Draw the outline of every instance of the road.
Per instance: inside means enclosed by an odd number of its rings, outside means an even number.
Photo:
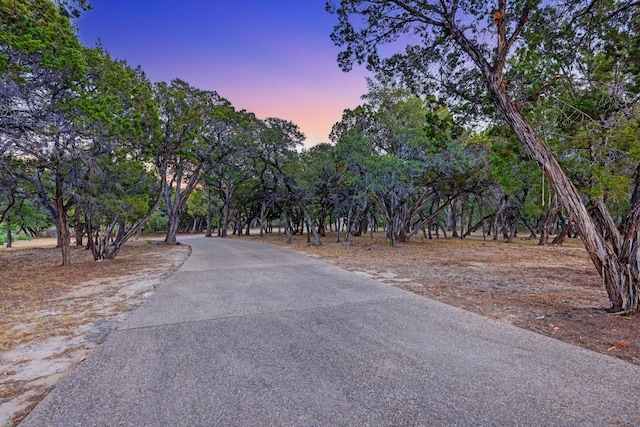
[[[192,256],[99,347],[22,422],[21,426],[450,426],[567,426],[640,425],[640,367],[430,300],[287,249],[239,240],[194,237],[181,240],[192,247]]]

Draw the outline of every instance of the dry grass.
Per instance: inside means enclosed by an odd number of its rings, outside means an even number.
[[[138,305],[166,277],[177,269],[188,256],[189,246],[171,246],[145,241],[130,242],[114,260],[94,262],[90,253],[82,248],[73,248],[72,266],[62,268],[59,250],[53,247],[37,248],[37,241],[10,250],[0,249],[0,355],[0,425],[19,422],[46,394],[53,385],[67,375],[90,351],[104,339],[118,318]],[[50,242],[44,241],[45,246],[50,246]]]
[[[54,248],[37,248],[9,251],[0,251],[0,294],[0,310],[3,314],[0,320],[0,351],[8,351],[23,343],[56,335],[66,335],[68,331],[83,323],[97,311],[90,299],[77,297],[69,298],[69,293],[91,280],[105,285],[118,277],[136,274],[150,263],[149,255],[158,255],[158,252],[171,250],[170,246],[161,245],[146,242],[130,244],[116,259],[101,262],[93,261],[90,252],[80,248],[73,248],[72,265],[68,267],[61,267],[59,251]],[[119,289],[117,285],[102,291],[105,297],[114,296]]]
[[[613,316],[607,312],[608,302],[599,278],[579,241],[570,239],[564,247],[540,247],[533,241],[522,240],[511,245],[478,238],[464,239],[414,240],[391,249],[381,233],[372,240],[367,236],[355,238],[352,246],[335,242],[335,236],[327,236],[322,247],[307,244],[304,236],[294,236],[293,244],[286,244],[284,236],[275,234],[262,238],[256,236],[240,237],[289,247],[323,259],[340,267],[365,274],[421,295],[634,363],[640,365],[640,316]],[[115,260],[96,263],[85,249],[74,249],[72,267],[61,268],[59,251],[54,248],[32,248],[0,249],[0,351],[0,425],[5,422],[1,416],[10,413],[10,422],[19,422],[46,394],[52,385],[66,376],[89,351],[104,340],[116,319],[141,302],[163,278],[175,271],[188,255],[188,247],[132,241]],[[39,242],[19,243],[15,246],[33,246]],[[38,374],[40,368],[54,373]]]

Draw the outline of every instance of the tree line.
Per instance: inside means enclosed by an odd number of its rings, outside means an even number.
[[[354,62],[366,62],[374,74],[360,106],[344,111],[341,121],[334,125],[328,142],[304,149],[304,136],[296,124],[279,118],[260,119],[212,91],[198,89],[183,81],[150,83],[143,70],[111,57],[101,46],[87,48],[79,42],[72,19],[89,6],[84,1],[0,0],[0,222],[9,243],[17,229],[30,232],[54,224],[64,265],[71,264],[71,231],[77,245],[86,245],[96,260],[114,258],[126,242],[145,227],[166,231],[165,242],[174,243],[179,230],[205,231],[207,236],[247,233],[253,227],[266,234],[278,226],[290,240],[292,233],[306,234],[318,246],[331,232],[336,240],[351,243],[353,237],[384,229],[390,246],[416,237],[465,237],[475,232],[491,239],[513,241],[520,233],[543,244],[579,234],[606,287],[614,312],[638,310],[640,214],[640,145],[638,139],[638,84],[639,18],[635,4],[610,2],[487,2],[341,1],[326,7],[339,18],[332,39],[344,49],[338,62],[347,71]],[[406,40],[406,51],[383,58],[377,52],[382,43]]]

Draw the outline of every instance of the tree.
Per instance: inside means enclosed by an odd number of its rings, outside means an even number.
[[[558,79],[558,75],[539,72],[550,71],[555,67],[542,68],[531,72],[541,77],[534,81],[510,82],[505,76],[510,69],[510,61],[523,52],[517,48],[524,46],[524,37],[534,37],[536,31],[549,41],[541,44],[540,53],[550,58],[552,63],[577,64],[582,58],[576,54],[576,47],[600,30],[601,35],[610,29],[626,35],[637,45],[637,19],[634,2],[563,1],[541,4],[534,1],[510,2],[499,0],[494,4],[480,1],[460,2],[456,0],[431,1],[399,0],[378,1],[342,0],[338,6],[327,5],[329,11],[337,14],[339,22],[332,35],[334,42],[345,49],[338,58],[341,67],[348,71],[354,62],[367,62],[372,69],[394,71],[404,75],[415,74],[427,84],[445,83],[440,88],[451,90],[450,96],[468,100],[484,92],[509,125],[527,152],[541,169],[563,205],[574,218],[589,255],[602,278],[614,312],[638,311],[640,291],[640,164],[636,169],[629,212],[626,217],[620,248],[609,246],[590,215],[580,193],[560,165],[549,147],[526,117],[525,101],[534,101]],[[408,34],[421,40],[418,46],[408,46],[403,55],[395,55],[386,61],[381,61],[377,50],[380,45],[400,39]],[[528,95],[518,100],[516,95]],[[526,89],[518,93],[520,86]]]
[[[310,193],[310,197],[315,208],[315,217],[317,221],[319,235],[323,238],[326,234],[326,223],[330,213],[335,206],[337,201],[337,194],[340,188],[340,184],[342,180],[342,176],[336,169],[336,150],[335,146],[325,143],[321,143],[303,151],[300,156],[301,168],[300,183]]]
[[[252,174],[257,175],[258,171],[253,167],[256,161],[256,142],[263,125],[253,114],[241,110],[237,115],[237,121],[235,131],[228,141],[228,147],[223,157],[211,168],[204,181],[206,188],[215,190],[222,204],[221,208],[222,213],[218,230],[219,236],[226,237],[231,215],[232,204],[236,192],[240,186],[251,178]]]
[[[236,112],[228,101],[212,91],[204,91],[193,87],[181,80],[175,79],[170,84],[162,83],[156,84],[156,101],[159,107],[161,123],[161,139],[155,150],[155,165],[159,174],[162,187],[161,192],[169,221],[165,243],[176,243],[176,237],[180,222],[180,218],[185,209],[189,196],[197,187],[205,173],[217,163],[227,149],[226,144],[234,130],[234,124],[237,120]]]
[[[89,71],[82,98],[83,102],[85,135],[95,141],[83,187],[76,189],[75,227],[77,244],[81,242],[82,232],[85,228],[89,236],[89,245],[96,260],[114,258],[130,238],[138,233],[155,210],[160,200],[157,179],[148,166],[152,158],[153,146],[157,143],[159,130],[158,111],[153,100],[152,85],[140,68],[133,69],[123,61],[114,60],[99,47],[85,50]]]
[[[38,189],[40,200],[47,208],[55,222],[62,254],[62,265],[69,265],[71,261],[67,213],[74,202],[72,187],[82,179],[82,163],[91,143],[83,138],[81,123],[83,112],[78,95],[79,87],[85,76],[86,67],[81,46],[67,15],[51,2],[41,0],[32,2],[4,1],[0,3],[0,82],[3,101],[3,117],[0,121],[0,133],[4,148],[11,156],[20,157],[30,164],[31,179]],[[52,183],[51,193],[48,193],[44,180],[50,178]]]
[[[545,199],[541,186],[547,186],[542,181],[541,172],[532,161],[510,131],[503,126],[495,126],[488,129],[485,133],[490,141],[490,150],[489,161],[492,173],[504,192],[500,205],[501,209],[497,209],[494,223],[497,225],[499,219],[503,219],[501,227],[494,227],[494,240],[498,240],[499,228],[504,229],[508,242],[513,241],[519,221],[522,221],[530,231],[533,238],[537,237],[536,228],[536,218],[542,218],[550,207]]]
[[[353,151],[355,155],[348,158],[355,173],[360,175],[368,190],[386,219],[386,227],[390,244],[394,245],[396,241],[403,242],[420,230],[444,209],[465,189],[464,181],[455,179],[470,162],[461,139],[462,135],[461,128],[455,125],[450,111],[432,97],[419,98],[400,86],[376,85],[371,81],[369,93],[363,97],[370,102],[345,115],[335,134],[341,133],[338,143],[345,137],[347,144],[362,144],[363,150]],[[350,207],[348,218],[366,216],[370,208],[365,199],[360,199],[362,207],[361,212],[355,212]],[[424,211],[428,205],[433,205],[430,214],[425,216]],[[353,224],[350,220],[347,232],[352,234]]]
[[[262,195],[269,198],[273,204],[278,204],[283,215],[288,242],[291,242],[292,227],[291,218],[294,208],[298,208],[307,226],[314,234],[317,246],[321,245],[321,240],[307,207],[312,203],[310,193],[302,186],[299,178],[301,174],[299,156],[295,149],[303,143],[305,137],[297,125],[289,121],[277,118],[267,118],[264,122],[264,126],[259,136],[257,154],[261,171],[261,182],[266,185]]]

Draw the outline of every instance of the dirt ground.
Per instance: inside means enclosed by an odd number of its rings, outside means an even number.
[[[393,248],[387,245],[382,234],[354,238],[353,245],[335,242],[335,236],[326,236],[321,247],[307,244],[305,236],[293,236],[293,244],[286,244],[284,235],[273,234],[263,238],[254,235],[237,237],[290,247],[351,271],[366,275],[427,297],[640,365],[640,316],[618,316],[606,312],[609,304],[601,282],[579,240],[571,239],[562,247],[538,247],[535,241],[523,240],[510,244],[475,237],[466,239],[416,239]],[[0,248],[0,421],[0,427],[16,425],[46,394],[56,383],[65,377],[146,297],[151,294],[159,283],[179,268],[191,252],[186,245],[170,246],[143,240],[129,243],[115,260],[96,263],[86,250],[74,249],[72,268],[59,267],[60,255],[50,239],[16,243],[13,249]]]
[[[55,249],[55,239],[36,239],[31,241],[14,242],[14,249],[0,248],[0,351],[0,427],[15,426],[48,392],[55,384],[67,376],[124,318],[150,294],[161,281],[179,268],[190,253],[190,248],[184,245],[172,246],[146,241],[130,242],[113,261],[93,262],[90,252],[83,249],[74,248],[71,268],[60,267],[61,258],[59,249]]]

